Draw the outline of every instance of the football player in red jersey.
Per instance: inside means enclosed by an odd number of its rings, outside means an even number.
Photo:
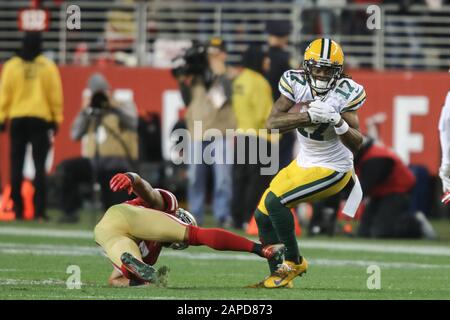
[[[115,286],[139,285],[149,283],[164,285],[168,268],[164,267],[157,270],[152,266],[157,260],[163,245],[179,250],[185,249],[190,245],[197,246],[204,245],[216,250],[239,251],[254,253],[267,259],[278,259],[284,255],[284,244],[275,244],[264,246],[233,233],[220,228],[204,228],[198,227],[194,217],[187,211],[179,207],[175,196],[167,190],[152,188],[150,184],[135,173],[121,173],[114,176],[110,182],[110,187],[113,192],[125,191],[136,194],[137,198],[109,208],[94,230],[95,240],[103,249],[115,267],[109,279],[109,284]]]

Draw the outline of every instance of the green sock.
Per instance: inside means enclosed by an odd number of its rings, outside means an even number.
[[[254,215],[258,228],[259,236],[260,240],[263,245],[276,244],[281,242],[276,233],[273,227],[269,217],[261,212],[260,210],[256,209]],[[279,264],[283,263],[282,259],[274,260],[276,259],[268,260],[269,267],[271,275],[277,268]]]
[[[293,262],[299,264],[301,260],[299,250],[295,233],[294,219],[290,210],[290,209],[283,205],[278,197],[273,193],[269,192],[266,197],[265,201],[265,205],[269,212],[269,217],[276,232],[278,236],[281,241],[286,247],[285,259]]]

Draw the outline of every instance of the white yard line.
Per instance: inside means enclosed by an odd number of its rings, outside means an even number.
[[[146,300],[185,300],[190,298],[188,297],[160,296],[141,296],[127,295],[129,296],[118,295],[117,297],[113,296],[97,295],[94,296],[90,295],[78,295],[78,290],[73,290],[71,294],[64,295],[58,294],[48,294],[45,296],[37,294],[24,294],[24,298],[29,299],[44,300],[49,299],[53,300],[58,299],[64,300],[73,299],[91,299],[96,300],[105,299],[109,300],[113,299],[117,299]],[[12,298],[16,300],[22,298],[16,294],[9,294],[7,295],[0,296],[3,299],[8,298]],[[145,288],[136,288],[136,290],[145,290]]]
[[[35,245],[29,244],[5,243],[0,243],[0,253],[8,254],[27,255],[68,256],[99,256],[103,254],[99,247],[83,246],[49,245],[45,245],[39,244]],[[450,265],[440,264],[428,264],[400,262],[391,262],[360,260],[328,259],[309,259],[310,265],[327,266],[354,266],[359,267],[363,266],[376,265],[386,268],[421,269],[450,269]],[[215,260],[231,260],[250,261],[263,260],[254,254],[238,253],[222,253],[218,252],[204,253],[195,253],[176,251],[171,251],[167,250],[162,252],[162,256],[169,257],[178,258],[186,260],[204,260],[208,261]]]
[[[442,256],[450,256],[450,247],[443,246],[423,245],[410,245],[406,244],[402,245],[385,243],[376,243],[358,242],[358,240],[341,242],[338,240],[305,240],[301,239],[299,243],[300,248],[346,251],[353,251],[372,252],[387,253],[404,254]],[[92,231],[82,230],[68,230],[46,229],[25,228],[13,227],[0,227],[0,235],[28,236],[33,237],[65,238],[82,239],[94,239]]]
[[[89,239],[93,239],[93,231],[79,230],[66,230],[50,229],[32,228],[10,227],[0,227],[0,235],[26,236],[35,237],[63,238]]]
[[[0,279],[0,286],[7,285],[64,285],[65,281],[54,279],[36,280],[32,280],[12,279],[7,278],[5,279]]]
[[[349,242],[342,242],[317,240],[319,241],[305,240],[307,241],[299,241],[299,245],[301,248],[322,249],[336,251],[334,250],[345,251],[360,251],[369,252],[392,253],[410,254],[419,255],[429,255],[450,256],[450,247],[426,245],[402,245],[383,243],[384,244],[376,243],[363,243],[355,241]]]
[[[75,246],[61,245],[39,244],[6,243],[0,243],[0,253],[9,254],[17,254],[21,255],[25,254],[30,255],[36,255],[59,256],[86,256],[101,255],[102,253],[101,248],[94,246]]]

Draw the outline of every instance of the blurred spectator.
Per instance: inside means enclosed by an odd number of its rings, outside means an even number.
[[[420,36],[420,29],[418,26],[417,13],[411,12],[410,7],[415,4],[423,4],[423,0],[383,0],[383,4],[394,4],[398,5],[398,9],[390,13],[391,17],[385,23],[385,36],[398,37],[401,41],[393,41],[390,45],[390,50],[386,53],[385,57],[393,62],[391,67],[396,68],[420,68],[420,64],[424,57],[424,53],[421,49]],[[402,42],[402,38],[408,40]]]
[[[319,33],[324,37],[329,37],[335,33],[336,28],[337,24],[336,9],[341,10],[346,6],[347,0],[333,0],[333,8],[328,8],[329,0],[316,0],[317,5],[320,6],[319,12],[320,24],[319,23],[320,28]]]
[[[242,229],[244,224],[249,221],[257,205],[259,199],[270,182],[271,176],[267,175],[261,175],[260,171],[262,166],[258,158],[256,163],[252,163],[250,159],[257,156],[256,151],[260,143],[265,143],[270,144],[270,137],[261,133],[257,130],[266,128],[265,124],[271,110],[273,102],[271,89],[270,85],[263,75],[263,68],[265,56],[260,46],[250,46],[243,56],[243,69],[233,83],[233,109],[237,120],[238,140],[245,141],[245,149],[241,150],[242,145],[235,143],[235,158],[245,159],[244,163],[235,161],[233,173],[233,222],[235,228]],[[254,133],[246,131],[255,129]],[[271,150],[269,145],[266,150]]]
[[[105,32],[106,48],[108,52],[115,52],[119,50],[131,51],[135,39],[136,33],[135,13],[132,11],[135,0],[116,0],[116,3],[121,6],[114,8],[107,12],[107,22],[105,26]]]
[[[301,8],[302,8],[300,17],[301,25],[301,34],[308,36],[318,36],[329,37],[334,34],[335,34],[338,26],[338,16],[341,10],[345,8],[347,0],[335,0],[331,2],[328,0],[293,0],[294,4]],[[304,45],[310,42],[310,38],[306,37],[305,38]],[[301,47],[299,51],[304,51],[305,47]]]
[[[75,65],[83,66],[87,66],[90,64],[89,55],[88,44],[85,42],[81,42],[77,44],[74,54],[73,61],[74,66]]]
[[[111,97],[109,84],[101,74],[97,73],[91,76],[88,82],[88,88],[85,92],[82,107],[72,125],[71,136],[73,140],[82,140],[82,157],[65,160],[58,166],[58,170],[61,186],[61,205],[65,214],[59,222],[68,223],[78,222],[79,218],[77,212],[82,203],[80,185],[84,183],[94,187],[94,192],[98,192],[95,188],[98,182],[101,188],[101,200],[105,210],[112,205],[127,200],[127,194],[113,193],[108,186],[109,180],[117,173],[135,170],[135,161],[138,155],[137,129],[138,121],[136,106],[131,102],[116,101]]]
[[[432,227],[422,212],[411,212],[410,207],[410,194],[415,184],[416,180],[413,174],[397,155],[384,146],[376,144],[372,139],[366,137],[360,151],[355,156],[355,169],[360,179],[364,195],[368,198],[368,203],[362,215],[358,235],[362,237],[381,238],[435,238],[436,236]]]
[[[325,234],[329,236],[333,236],[337,232],[339,232],[337,222],[338,211],[342,195],[345,191],[340,193],[326,199],[312,203],[313,213],[308,225],[308,236],[313,236],[321,234]]]
[[[161,128],[161,121],[160,114],[155,112],[147,112],[139,118],[138,130],[139,140],[139,160],[142,162],[157,162],[162,161]]]
[[[354,157],[355,170],[359,177],[365,198],[365,205],[357,235],[361,237],[374,238],[422,238],[435,239],[436,235],[434,230],[422,211],[415,211],[411,195],[417,182],[413,173],[396,154],[386,147],[377,143],[371,138],[365,137],[361,148]],[[322,202],[313,203],[314,212],[309,227],[309,234],[313,235],[321,233],[332,235],[336,232],[336,223],[337,213],[342,199],[348,190],[345,190],[339,194]]]
[[[21,191],[25,153],[27,144],[31,142],[33,159],[36,171],[34,182],[35,191],[34,200],[35,218],[47,220],[46,209],[46,182],[45,163],[52,141],[52,134],[56,133],[63,119],[63,99],[60,75],[56,65],[50,60],[41,54],[42,42],[40,33],[34,32],[28,32],[23,39],[22,48],[17,55],[6,62],[2,70],[0,96],[0,131],[5,131],[5,124],[9,119],[10,140],[10,154],[12,198],[14,203],[14,210],[17,219],[22,219],[24,206]]]
[[[283,73],[291,68],[290,61],[290,55],[287,49],[290,35],[292,28],[290,21],[278,20],[272,20],[267,22],[266,26],[266,30],[268,34],[268,46],[269,44],[268,54],[270,65],[269,69],[267,73],[267,77],[272,89],[273,102],[277,100],[280,94],[278,88],[278,84]],[[293,158],[293,150],[296,139],[294,130],[283,134],[279,142],[280,162],[280,169],[289,164]]]
[[[314,35],[318,34],[316,26],[317,25],[316,21],[318,18],[317,9],[313,7],[315,0],[293,0],[293,5],[301,10],[299,21],[302,24],[300,29],[302,38],[306,35],[305,39],[302,39],[304,44],[300,47],[300,52],[303,52],[306,47],[305,46],[310,42],[307,37],[310,35]]]
[[[280,20],[271,20],[266,23],[266,31],[268,35],[267,42],[269,46],[268,51],[268,56],[270,60],[270,67],[267,73],[267,77],[272,89],[272,94],[274,102],[279,97],[278,84],[282,74],[291,68],[290,63],[290,54],[287,50],[289,41],[289,36],[292,30],[292,27],[290,21]]]
[[[231,105],[231,80],[227,75],[227,67],[225,63],[227,56],[225,44],[221,38],[213,38],[209,41],[206,51],[206,62],[203,62],[203,47],[192,47],[191,52],[197,52],[194,60],[206,64],[202,66],[190,66],[186,72],[176,76],[179,83],[183,98],[188,108],[186,115],[186,123],[191,136],[191,150],[190,157],[188,198],[190,210],[196,218],[199,224],[203,224],[204,206],[207,193],[208,169],[212,169],[214,182],[213,195],[213,213],[219,226],[227,226],[230,222],[232,191],[232,159],[229,159],[232,154],[232,140],[225,137],[226,129],[235,129],[236,122]],[[210,164],[205,163],[203,155],[207,147],[206,154],[211,155]],[[201,130],[194,131],[194,125],[201,125]],[[190,72],[195,68],[195,72]]]
[[[371,5],[381,5],[384,0],[352,0],[348,2],[358,5],[365,5],[360,9],[354,8],[350,10],[343,10],[342,14],[341,23],[341,32],[344,34],[350,34],[354,35],[359,34],[368,35],[366,34],[371,34],[376,30],[369,30],[367,27],[367,23],[369,16],[367,12],[367,7]]]
[[[446,40],[450,32],[438,32],[432,35],[440,40],[436,41],[445,41],[440,45],[430,46],[426,44],[424,39],[421,39],[421,46],[425,59],[424,59],[427,70],[447,70],[447,66],[445,61],[449,61],[450,57],[450,42]],[[446,5],[446,6],[450,5],[450,0],[425,0],[428,10],[424,11],[423,15],[427,22],[419,23],[423,28],[436,26],[436,20],[447,17],[447,21],[449,21],[449,11],[444,10],[443,6]],[[445,24],[442,24],[442,29],[445,28]],[[429,33],[434,33],[431,29]]]
[[[437,11],[441,9],[444,4],[444,0],[425,0],[425,2],[427,6],[430,10],[435,10]]]

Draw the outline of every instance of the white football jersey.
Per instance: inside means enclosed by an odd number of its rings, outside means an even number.
[[[334,130],[333,125],[327,124],[318,124],[311,126],[297,129],[297,136],[299,140],[299,152],[297,158],[298,164],[303,167],[312,167],[319,166],[328,168],[340,172],[348,172],[353,166],[353,154],[340,140]],[[322,96],[321,100],[333,107],[336,111],[340,113],[357,110],[362,106],[366,98],[366,94],[363,86],[348,78],[343,78],[338,80],[335,86],[326,95]],[[314,100],[312,91],[306,79],[304,72],[300,70],[288,70],[282,76],[279,83],[279,91],[286,97],[297,104]],[[300,112],[306,112],[306,107],[303,107]]]
[[[445,166],[450,167],[450,90],[447,94],[445,102],[440,115],[439,123],[440,139],[442,155],[441,162],[441,166],[443,167]]]

